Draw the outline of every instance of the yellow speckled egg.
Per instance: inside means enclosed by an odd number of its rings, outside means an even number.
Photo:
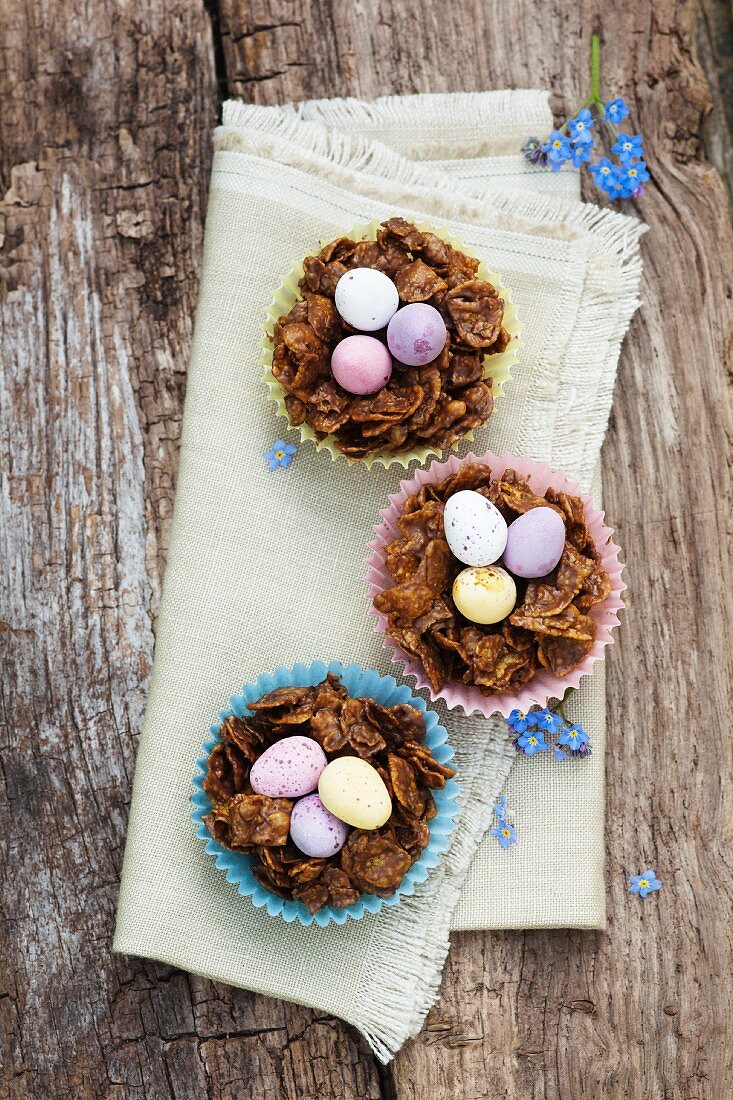
[[[319,777],[318,794],[324,806],[335,816],[353,827],[368,830],[379,828],[390,818],[392,806],[388,791],[380,775],[369,763],[357,757],[343,757],[330,761]]]
[[[495,624],[507,617],[513,611],[516,601],[516,588],[514,580],[507,571],[496,565],[473,567],[462,570],[454,582],[452,593],[455,604],[460,613],[469,620],[482,625]]]

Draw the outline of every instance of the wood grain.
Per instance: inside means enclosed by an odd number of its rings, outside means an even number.
[[[115,0],[0,0],[0,561],[0,879],[0,1100],[191,1098],[484,1098],[721,1100],[733,1091],[731,796],[731,398],[733,234],[721,179],[704,158],[703,131],[713,97],[697,56],[698,10],[692,1],[571,5],[567,0],[337,3]],[[210,130],[225,92],[266,104],[305,97],[548,85],[561,115],[583,98],[589,31],[602,26],[604,87],[627,98],[647,145],[654,181],[638,208],[646,221],[644,305],[624,345],[612,425],[604,453],[607,509],[626,549],[634,604],[609,660],[608,863],[609,933],[539,932],[456,936],[440,996],[422,1034],[385,1071],[341,1022],[109,951],[131,778],[142,716],[175,481],[178,436],[202,239]],[[626,875],[650,864],[660,873],[665,888],[645,903],[626,894]]]

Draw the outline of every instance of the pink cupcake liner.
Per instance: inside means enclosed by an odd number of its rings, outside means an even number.
[[[604,513],[596,507],[589,496],[563,474],[543,462],[506,453],[499,455],[487,452],[480,457],[469,453],[463,460],[454,455],[443,461],[433,461],[427,469],[417,469],[412,479],[401,481],[398,493],[389,496],[389,507],[381,510],[382,522],[375,527],[375,538],[369,545],[371,552],[365,561],[369,569],[366,578],[372,613],[376,619],[375,630],[383,635],[383,644],[392,654],[392,661],[403,666],[405,675],[414,677],[417,689],[427,689],[433,702],[442,698],[450,709],[461,707],[467,715],[476,712],[489,716],[498,712],[505,717],[515,708],[526,712],[533,705],[545,706],[551,698],[561,698],[568,688],[577,688],[582,678],[590,675],[596,662],[602,658],[605,648],[613,643],[612,631],[619,623],[618,613],[624,605],[621,596],[627,586],[622,578],[623,563],[619,559],[620,548],[612,541],[613,530],[606,525]],[[587,614],[598,624],[597,636],[591,651],[579,666],[562,679],[543,669],[538,670],[533,680],[516,693],[504,693],[486,696],[476,686],[468,686],[454,681],[446,683],[438,693],[434,692],[422,667],[386,636],[387,618],[373,607],[373,597],[394,584],[386,568],[384,552],[386,545],[401,535],[396,525],[406,499],[427,483],[442,481],[468,462],[478,462],[488,466],[494,477],[511,467],[525,478],[535,493],[542,495],[550,488],[579,497],[583,502],[587,522],[603,566],[611,581],[611,592],[607,600],[594,606]]]

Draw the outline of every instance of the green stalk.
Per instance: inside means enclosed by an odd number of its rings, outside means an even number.
[[[557,707],[557,711],[562,717],[568,725],[571,725],[571,721],[566,712],[565,707],[575,690],[572,688],[568,688]]]
[[[576,110],[571,117],[576,117],[583,109],[594,106],[602,107],[602,102],[600,96],[600,34],[594,33],[591,39],[591,88],[589,96]],[[560,127],[559,132],[563,134],[569,129],[569,119]]]
[[[591,90],[588,105],[592,102],[600,105],[601,101],[600,96],[600,34],[594,33],[591,39]]]

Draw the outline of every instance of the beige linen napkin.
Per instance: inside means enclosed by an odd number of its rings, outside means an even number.
[[[262,382],[258,344],[272,292],[295,260],[352,225],[397,213],[432,220],[461,238],[504,277],[525,321],[522,352],[503,400],[471,446],[528,453],[565,469],[589,487],[608,417],[619,345],[637,302],[639,226],[562,196],[565,186],[545,177],[553,195],[492,185],[490,175],[464,179],[458,162],[446,172],[436,160],[471,147],[485,174],[495,165],[520,180],[532,174],[512,148],[527,132],[548,130],[550,119],[545,94],[518,92],[336,104],[341,120],[326,117],[327,104],[306,104],[300,113],[228,104],[216,139],[200,294],[188,383],[175,514],[148,708],[138,756],[114,949],[154,958],[256,991],[318,1007],[356,1025],[384,1061],[419,1027],[436,994],[456,906],[461,927],[522,923],[602,923],[602,781],[587,766],[561,765],[546,775],[530,761],[509,797],[522,840],[498,866],[489,847],[472,876],[471,898],[458,902],[468,867],[514,758],[502,721],[442,714],[456,752],[461,784],[461,812],[448,855],[415,896],[374,917],[329,929],[288,925],[256,910],[224,880],[194,834],[189,802],[194,764],[212,717],[232,692],[264,670],[325,656],[397,673],[373,631],[363,587],[363,561],[372,526],[404,470],[350,467],[304,444],[288,471],[269,472],[261,455],[284,430]],[[575,820],[589,823],[594,839],[580,859],[593,890],[567,905],[554,860],[521,851],[562,821],[566,839]],[[425,163],[418,165],[367,135],[366,113],[384,141],[396,113],[411,120]],[[597,744],[603,733],[602,676],[584,696],[588,723]],[[549,781],[554,795],[543,823],[528,802]],[[488,904],[482,894],[498,889],[507,895]],[[524,882],[528,865],[537,883]]]

